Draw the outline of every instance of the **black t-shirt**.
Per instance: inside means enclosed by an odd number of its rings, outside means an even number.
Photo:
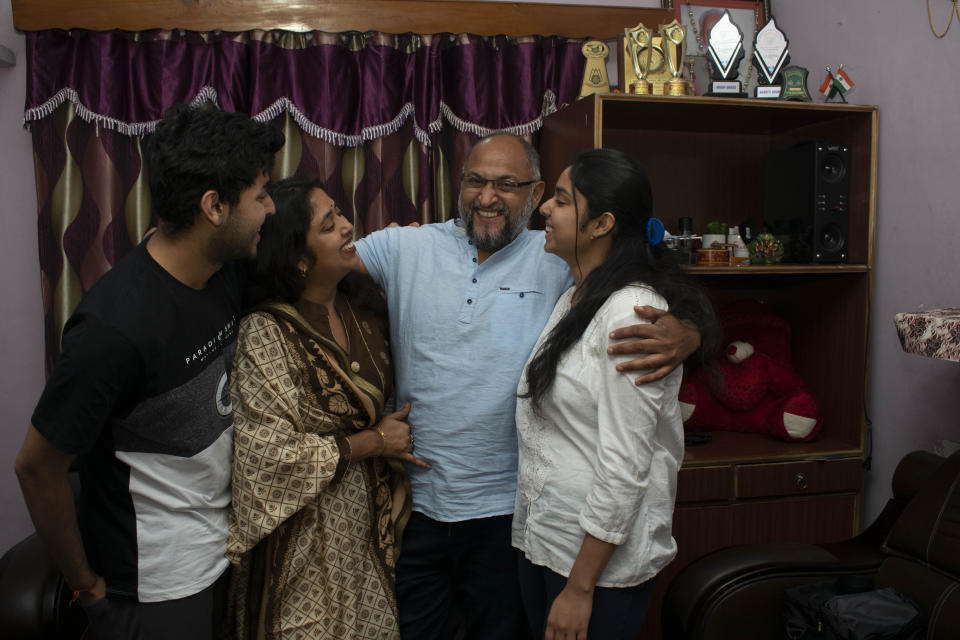
[[[213,583],[227,566],[223,554],[226,539],[232,452],[232,414],[228,378],[235,349],[240,300],[240,278],[237,266],[227,266],[212,276],[203,290],[194,290],[175,279],[152,259],[144,242],[107,272],[86,295],[64,328],[62,353],[33,414],[33,426],[59,450],[78,455],[82,490],[80,524],[90,565],[105,578],[109,592],[149,602],[187,597]]]

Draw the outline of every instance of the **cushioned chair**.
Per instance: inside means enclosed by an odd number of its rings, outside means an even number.
[[[72,594],[66,586],[58,570],[48,558],[38,537],[34,533],[7,551],[0,560],[0,637],[21,640],[72,640],[81,638],[87,621],[82,610],[78,605],[69,606],[69,601]]]
[[[68,604],[73,594],[66,585],[59,571],[46,554],[41,541],[36,534],[32,534],[8,550],[0,559],[0,637],[21,640],[75,640],[81,638],[86,627],[86,618],[81,606]],[[80,501],[80,484],[76,472],[70,472],[69,478],[75,501]]]
[[[663,638],[667,640],[736,640],[786,637],[781,616],[783,592],[792,586],[846,576],[872,583],[875,588],[892,587],[918,603],[929,621],[926,640],[957,640],[960,636],[960,451],[947,459],[925,452],[914,452],[901,459],[893,478],[893,495],[876,521],[859,536],[839,543],[818,545],[794,544],[747,545],[719,550],[695,561],[678,574],[667,591],[662,608]]]

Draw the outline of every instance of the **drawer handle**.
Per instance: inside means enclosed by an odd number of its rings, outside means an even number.
[[[802,490],[807,488],[807,484],[808,485],[806,476],[802,473],[796,473],[795,480],[797,488]]]

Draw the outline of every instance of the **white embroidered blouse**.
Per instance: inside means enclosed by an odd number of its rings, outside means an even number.
[[[586,532],[602,540],[618,546],[596,585],[606,587],[625,587],[639,584],[655,576],[677,553],[671,531],[678,470],[684,453],[683,428],[677,396],[682,374],[680,367],[658,381],[638,387],[632,383],[638,373],[617,373],[615,363],[634,356],[612,357],[605,354],[610,330],[637,323],[633,305],[649,305],[666,310],[666,302],[659,294],[644,286],[630,285],[609,296],[582,336],[561,358],[553,385],[541,402],[541,417],[535,414],[530,399],[518,399],[516,414],[519,444],[518,488],[513,523],[512,542],[531,562],[568,577]],[[531,355],[535,354],[551,330],[570,308],[573,287],[561,296]],[[526,366],[517,390],[522,394],[527,388]]]

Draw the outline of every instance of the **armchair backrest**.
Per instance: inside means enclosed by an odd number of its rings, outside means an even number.
[[[890,532],[884,546],[889,553],[913,559],[954,577],[960,580],[960,451],[941,464],[927,484],[907,505]]]
[[[918,603],[928,619],[926,640],[957,639],[960,628],[960,451],[941,464],[924,486],[907,505],[892,528],[884,544],[884,550],[887,556],[877,572],[875,583],[878,588],[891,587]]]

